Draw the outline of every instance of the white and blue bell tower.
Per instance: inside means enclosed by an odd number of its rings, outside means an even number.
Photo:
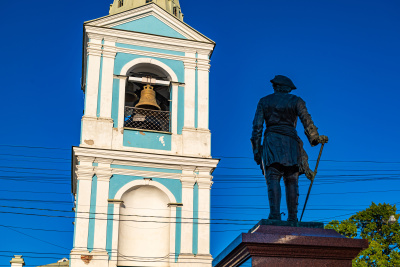
[[[76,215],[73,248],[70,255],[71,267],[88,266],[110,267],[121,266],[211,266],[210,243],[210,191],[212,183],[212,174],[219,161],[211,157],[211,135],[209,129],[209,79],[210,59],[215,43],[183,22],[183,16],[178,0],[115,0],[110,7],[110,15],[84,23],[82,87],[85,97],[80,146],[73,148],[73,163],[72,190],[76,200]]]

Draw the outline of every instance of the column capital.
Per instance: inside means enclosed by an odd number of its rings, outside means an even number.
[[[112,45],[106,44],[108,45],[104,44],[103,47],[103,57],[105,57],[109,58],[114,59],[116,55],[116,47]]]
[[[184,68],[186,69],[190,69],[195,70],[197,65],[196,61],[186,61],[182,62],[184,63]]]
[[[211,173],[214,168],[208,167],[197,167],[196,170],[198,173],[197,177],[211,177]]]
[[[197,181],[193,178],[194,179],[182,178],[181,179],[181,183],[183,188],[186,188],[193,189],[196,182]]]
[[[197,64],[197,67],[199,71],[208,71],[209,73],[211,65],[209,64]]]
[[[102,172],[97,172],[95,173],[97,177],[98,181],[102,181],[109,182],[112,176],[113,176],[110,170],[110,172],[106,172],[100,171]]]
[[[79,165],[75,168],[77,168],[75,172],[78,181],[79,180],[89,180],[91,181],[94,175],[94,167],[86,166],[81,166]]]
[[[210,190],[212,186],[213,182],[211,181],[204,181],[198,180],[197,182],[199,190],[200,189],[206,189]]]
[[[90,56],[95,56],[100,57],[102,53],[102,52],[101,48],[96,48],[88,47],[87,50],[87,55]]]

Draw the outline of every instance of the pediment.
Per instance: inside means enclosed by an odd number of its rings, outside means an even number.
[[[196,41],[210,43],[214,43],[213,41],[195,30],[185,23],[181,21],[157,5],[153,3],[123,12],[107,16],[101,18],[86,22],[85,25],[102,27],[115,29],[149,34]]]

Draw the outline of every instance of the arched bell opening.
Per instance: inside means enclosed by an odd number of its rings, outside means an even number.
[[[118,266],[169,266],[170,243],[171,211],[168,205],[170,201],[169,197],[157,187],[149,185],[144,185],[136,187],[124,193],[121,199],[123,203],[120,207],[118,242]]]
[[[165,132],[171,132],[170,120],[171,102],[171,78],[165,70],[155,65],[147,63],[142,63],[134,66],[127,72],[128,78],[125,90],[125,118],[124,127],[127,128]]]

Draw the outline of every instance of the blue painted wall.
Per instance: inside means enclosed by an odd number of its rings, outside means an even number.
[[[147,47],[141,46],[132,45],[120,43],[116,43],[116,47],[118,47],[132,49],[144,51],[154,52],[166,54],[181,56],[185,56],[185,52],[182,52],[170,50],[160,49]]]
[[[171,151],[172,142],[172,138],[171,134],[168,134],[153,132],[134,130],[125,129],[123,136],[123,146],[129,147],[133,147],[149,149],[155,149],[160,150]]]
[[[97,176],[92,177],[92,186],[91,195],[90,206],[89,223],[88,242],[87,247],[90,252],[93,250],[94,239],[95,227],[95,219],[96,207],[97,187]]]
[[[175,262],[178,262],[178,258],[181,250],[181,233],[182,211],[182,207],[177,207],[176,212],[176,227],[175,246]]]
[[[178,109],[177,128],[177,133],[181,135],[182,134],[182,130],[184,126],[184,115],[185,117],[184,108],[184,101],[185,95],[184,88],[182,87],[178,87]]]
[[[101,103],[101,94],[102,78],[103,59],[103,55],[101,55],[100,61],[100,65],[99,80],[98,91],[97,108],[97,117],[100,117]],[[101,42],[104,43],[104,40]]]
[[[118,112],[119,94],[119,88],[120,80],[118,79],[113,79],[113,83],[112,100],[112,104],[111,117],[113,120],[113,126],[114,128],[118,128]]]
[[[183,39],[187,39],[187,38],[161,21],[153,16],[146,17],[129,22],[113,27],[115,29],[119,29],[138,32],[146,33],[164,36],[178,38]]]
[[[194,186],[193,197],[193,240],[193,244],[192,253],[196,255],[198,252],[198,226],[199,218],[198,220],[199,214],[198,210],[199,204],[199,190],[197,182]]]
[[[130,170],[147,171],[157,172],[170,173],[182,173],[182,170],[172,169],[153,168],[147,167],[129,166],[123,165],[118,165],[112,164],[111,167],[112,168],[126,169]]]

